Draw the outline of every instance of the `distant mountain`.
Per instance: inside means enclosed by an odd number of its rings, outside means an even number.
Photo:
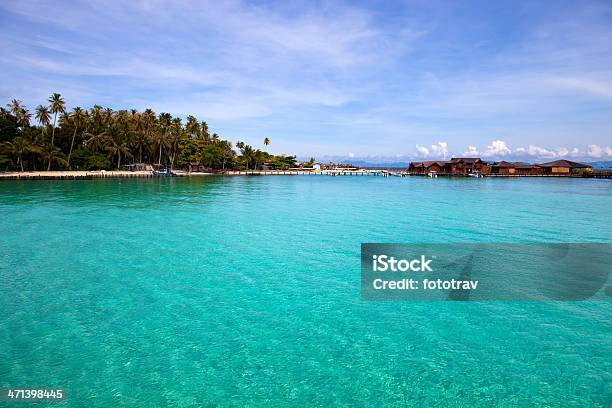
[[[322,156],[316,160],[322,163],[327,163],[331,162],[336,163],[349,164],[361,167],[382,168],[406,168],[411,161],[433,160],[436,158],[414,158],[405,156],[401,158],[380,156],[364,157],[330,156]],[[492,162],[500,160],[513,161],[518,161],[530,163],[540,163],[557,160],[553,158],[537,158],[526,156],[520,156],[512,155],[499,158],[484,158],[485,161]],[[591,165],[596,170],[612,170],[612,161],[603,160],[599,161],[594,161],[582,160],[574,158],[567,159]],[[304,161],[308,161],[307,157]],[[450,154],[447,158],[449,160]]]
[[[349,164],[360,167],[385,168],[407,168],[412,158],[408,157],[401,157],[403,158],[379,156],[361,157],[335,156],[327,155],[325,156],[317,157],[315,161],[322,163],[328,163]],[[297,157],[300,161],[308,161],[308,158]]]
[[[588,164],[592,166],[594,170],[612,170],[612,161],[598,161],[594,162],[586,162],[586,164]]]
[[[340,161],[340,163],[352,164],[352,165],[361,167],[380,168],[405,168],[409,166],[409,162],[385,162],[371,161],[357,160],[345,159]]]

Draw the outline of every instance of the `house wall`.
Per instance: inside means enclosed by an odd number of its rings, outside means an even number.
[[[504,167],[498,168],[500,167],[493,167],[490,172],[495,174],[510,175],[532,175],[543,174],[542,169],[538,168],[522,168]]]
[[[515,170],[510,168],[504,167],[494,167],[492,171],[493,173],[498,174],[511,174],[510,170]]]
[[[442,169],[439,165],[435,164],[428,166],[426,170],[428,173],[434,171],[439,173],[443,170]]]
[[[452,164],[450,170],[452,174],[463,174],[477,172],[484,173],[488,173],[488,166],[484,163],[469,164],[461,163]]]
[[[541,174],[543,173],[541,169],[537,168],[532,168],[528,169],[514,169],[516,170],[516,174],[523,175],[534,175]]]

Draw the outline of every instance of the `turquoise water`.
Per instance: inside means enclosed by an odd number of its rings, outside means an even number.
[[[360,302],[360,242],[612,242],[612,183],[606,180],[546,179],[447,179],[297,176],[124,180],[0,182],[0,387],[60,387],[67,390],[68,401],[53,406],[96,407],[127,406],[404,406],[609,406],[612,399],[612,302]]]

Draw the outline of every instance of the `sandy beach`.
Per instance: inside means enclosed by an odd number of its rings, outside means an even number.
[[[119,170],[107,171],[102,170],[100,171],[40,171],[18,172],[10,172],[0,173],[0,179],[18,180],[63,179],[82,179],[105,178],[142,178],[157,177],[149,171],[123,171]],[[355,170],[351,171],[333,170],[314,171],[312,170],[240,170],[229,170],[222,173],[198,172],[188,172],[180,170],[174,170],[173,173],[179,177],[204,176],[218,175],[235,176],[240,176],[251,175],[256,176],[279,175],[383,175],[387,173],[383,171],[367,170]]]
[[[0,173],[0,179],[79,179],[102,178],[126,178],[149,177],[154,177],[150,171],[105,171],[40,171],[18,172],[12,172]]]

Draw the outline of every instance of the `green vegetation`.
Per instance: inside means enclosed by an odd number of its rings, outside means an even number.
[[[21,101],[14,99],[4,108],[0,108],[0,165],[3,170],[91,170],[120,168],[126,164],[147,163],[174,168],[186,168],[191,162],[214,170],[271,168],[284,169],[296,166],[296,156],[276,156],[238,141],[235,150],[231,142],[224,140],[216,133],[211,134],[207,123],[189,115],[184,123],[180,117],[173,117],[168,113],[157,114],[150,109],[140,112],[134,109],[117,111],[97,105],[89,109],[78,107],[68,110],[61,94],[55,93],[47,101],[48,105],[40,105],[35,109],[34,124],[31,115]],[[262,141],[266,147],[271,143],[267,137]]]

